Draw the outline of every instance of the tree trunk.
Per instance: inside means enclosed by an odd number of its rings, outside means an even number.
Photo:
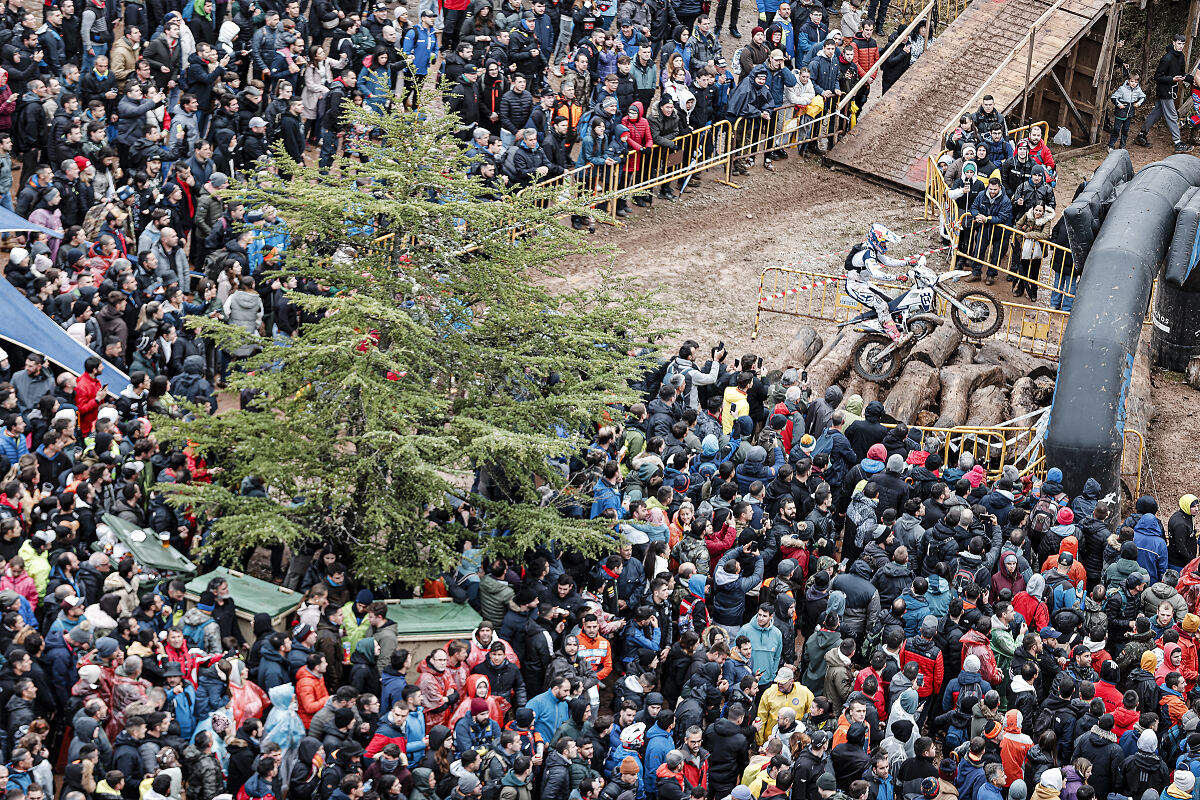
[[[864,407],[872,402],[880,399],[881,388],[879,384],[874,382],[865,382],[862,390],[859,394],[863,397]]]
[[[970,365],[948,367],[941,370],[942,388],[940,402],[940,415],[935,426],[951,428],[964,424],[970,412],[970,402],[973,392],[982,386],[992,386],[1000,384],[1003,379],[1003,373],[1000,367],[995,365]]]
[[[947,323],[939,326],[928,336],[918,342],[911,351],[910,358],[936,368],[942,367],[945,363],[955,352],[963,338],[962,333],[953,325]]]
[[[954,354],[947,362],[947,366],[955,366],[974,363],[974,359],[977,352],[977,346],[969,342],[964,342],[959,345]]]
[[[888,413],[897,420],[915,423],[918,412],[933,404],[936,398],[941,383],[937,369],[926,364],[916,361],[909,361],[903,370],[897,383],[888,394],[886,405]]]
[[[1055,376],[1056,368],[1052,362],[1032,356],[1007,343],[995,341],[987,341],[979,349],[974,359],[977,364],[993,364],[1002,367],[1006,383],[1012,384],[1022,377]]]
[[[865,380],[852,371],[847,381],[844,391],[843,399],[840,407],[845,410],[848,399],[852,396],[857,394],[861,397],[865,388],[869,384]]]
[[[852,351],[859,337],[857,334],[847,333],[839,340],[818,360],[808,366],[809,380],[809,386],[817,387],[817,391],[823,392],[825,388],[837,384],[839,380],[850,368]]]
[[[787,345],[771,363],[780,365],[780,369],[795,368],[799,370],[809,365],[821,350],[823,346],[823,340],[819,333],[810,326],[801,326]]]
[[[970,408],[966,424],[975,427],[987,427],[994,426],[1009,418],[1008,402],[1003,388],[996,386],[985,386],[972,393],[970,397]]]
[[[1040,391],[1033,379],[1026,376],[1019,379],[1013,384],[1010,395],[1012,418],[1019,418],[1043,408],[1039,399]],[[1032,424],[1032,418],[1022,419],[1018,424],[1024,426]]]

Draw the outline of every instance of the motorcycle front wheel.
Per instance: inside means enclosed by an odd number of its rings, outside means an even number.
[[[852,364],[855,372],[863,379],[874,382],[883,382],[895,376],[900,371],[900,359],[896,350],[880,357],[880,353],[892,345],[892,341],[888,336],[879,334],[867,334],[861,338],[852,351]]]
[[[958,306],[951,305],[950,315],[954,324],[968,339],[983,339],[991,336],[1001,329],[1004,319],[1004,310],[999,300],[986,292],[974,290],[961,293],[957,298],[970,312],[965,314]]]

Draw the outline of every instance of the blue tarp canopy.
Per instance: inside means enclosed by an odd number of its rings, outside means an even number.
[[[29,351],[41,353],[59,369],[78,375],[84,371],[84,363],[87,358],[96,354],[79,343],[49,317],[31,303],[15,288],[5,280],[0,279],[0,339]],[[115,395],[129,385],[128,377],[106,361],[99,380]],[[18,361],[12,364],[14,369],[21,369],[23,362]],[[0,212],[4,212],[17,219],[16,215],[1,208]]]
[[[0,233],[33,231],[45,233],[54,238],[62,238],[62,233],[32,223],[0,205]]]

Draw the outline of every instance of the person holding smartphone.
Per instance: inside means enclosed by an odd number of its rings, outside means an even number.
[[[95,425],[100,406],[112,400],[112,396],[101,382],[99,378],[104,369],[104,363],[98,356],[89,356],[84,363],[84,371],[77,380],[75,396],[80,418],[80,430],[84,437],[90,435]]]

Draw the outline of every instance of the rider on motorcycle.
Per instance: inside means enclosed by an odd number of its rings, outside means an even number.
[[[888,308],[889,297],[870,283],[872,278],[879,280],[906,280],[906,275],[892,276],[879,269],[880,265],[891,267],[903,267],[910,263],[906,260],[892,258],[886,255],[888,243],[898,243],[902,238],[883,225],[874,223],[868,231],[865,242],[854,246],[845,260],[846,292],[857,302],[875,311],[884,330],[893,341],[899,341],[902,335],[892,318]]]

